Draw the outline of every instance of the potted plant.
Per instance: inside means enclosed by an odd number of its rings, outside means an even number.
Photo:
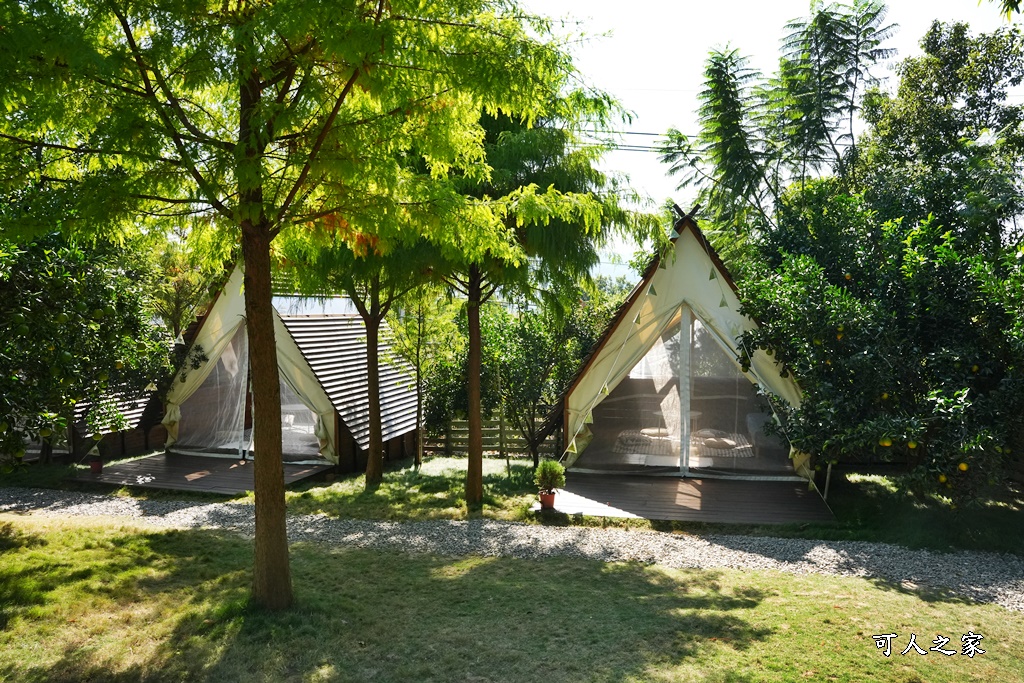
[[[98,447],[98,443],[102,436],[98,434],[94,434],[92,437],[96,443],[88,452],[86,457],[88,458],[91,473],[98,474],[102,472],[103,462]]]
[[[554,509],[555,490],[565,486],[565,469],[559,462],[552,460],[543,460],[536,469],[534,478],[540,494],[541,509],[546,510]]]

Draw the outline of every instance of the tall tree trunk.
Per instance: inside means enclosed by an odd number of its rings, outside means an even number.
[[[242,222],[243,236],[242,245],[245,264],[244,293],[253,399],[255,518],[253,597],[256,603],[271,609],[282,609],[291,606],[292,594],[286,526],[286,511],[283,473],[280,388],[271,297],[270,254],[270,231],[247,220]]]
[[[423,412],[422,377],[422,362],[421,353],[423,342],[424,314],[422,296],[422,292],[419,297],[417,312],[417,328],[415,356],[416,360],[416,383],[417,413],[416,432],[417,436],[415,465],[418,469],[423,463]]]
[[[275,341],[272,296],[270,246],[273,234],[265,212],[262,175],[262,159],[266,149],[265,130],[261,120],[261,75],[254,69],[248,69],[244,57],[255,49],[252,33],[243,33],[239,51],[240,76],[238,157],[236,175],[239,180],[238,215],[242,236],[242,250],[245,267],[244,278],[244,294],[253,404],[255,524],[253,582],[253,601],[268,609],[283,609],[291,606],[293,598],[290,574],[282,454],[280,383]]]
[[[380,317],[371,307],[370,314],[365,320],[367,347],[367,381],[369,409],[369,444],[365,483],[367,489],[379,485],[382,480],[384,463],[381,418],[379,364],[379,335]]]
[[[467,508],[476,509],[482,507],[483,490],[482,481],[482,453],[481,362],[482,343],[481,338],[479,312],[482,295],[482,274],[476,265],[470,267],[467,304],[468,328],[468,457],[466,487]]]

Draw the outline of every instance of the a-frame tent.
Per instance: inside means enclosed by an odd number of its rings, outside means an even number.
[[[695,476],[776,477],[811,477],[807,456],[790,448],[784,437],[766,434],[765,424],[774,419],[772,400],[798,405],[802,396],[794,379],[764,350],[739,352],[739,335],[756,328],[757,323],[740,313],[736,286],[696,223],[688,216],[676,222],[672,248],[663,258],[655,258],[562,398],[565,463],[580,470],[674,472]],[[749,367],[739,359],[749,357]]]
[[[349,472],[365,466],[369,433],[365,328],[359,316],[348,314],[290,315],[273,310],[281,389],[283,452],[286,461],[328,461]],[[163,423],[167,431],[168,451],[239,456],[251,454],[251,404],[242,266],[236,267],[200,324],[183,363],[166,397]],[[387,350],[388,330],[381,328],[380,392],[383,439],[387,460],[410,456],[415,449],[416,399],[408,367]]]

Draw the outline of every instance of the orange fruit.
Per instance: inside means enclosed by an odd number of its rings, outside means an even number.
[[[960,462],[958,466],[959,471],[964,472],[968,471],[968,464],[964,462]]]

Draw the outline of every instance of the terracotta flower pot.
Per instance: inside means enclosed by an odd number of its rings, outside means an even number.
[[[95,459],[90,461],[90,467],[91,473],[97,474],[102,472],[103,465],[102,460]]]
[[[541,509],[546,510],[554,510],[555,491],[548,492],[544,492],[540,492]]]

